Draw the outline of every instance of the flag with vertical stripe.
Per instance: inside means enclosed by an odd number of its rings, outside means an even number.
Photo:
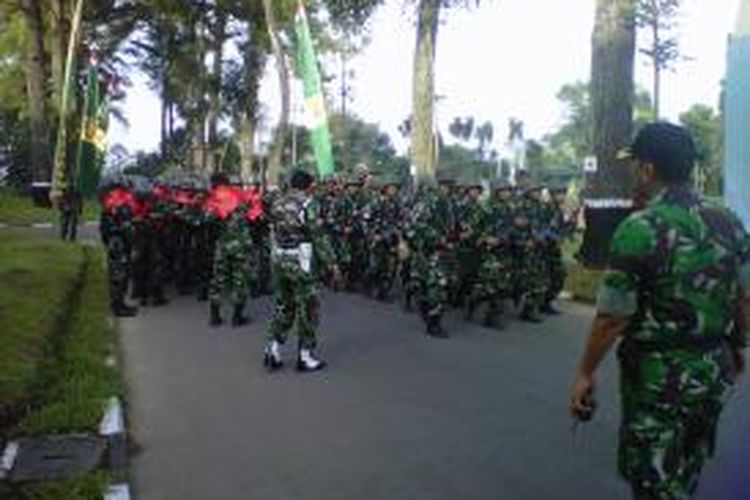
[[[298,74],[303,81],[304,95],[311,138],[319,175],[323,178],[333,173],[334,166],[330,132],[329,131],[321,80],[314,48],[307,18],[302,0],[299,0],[295,22],[295,28],[297,43],[296,57]]]

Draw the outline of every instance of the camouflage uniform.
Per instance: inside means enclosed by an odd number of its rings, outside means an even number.
[[[246,205],[242,204],[233,211],[226,220],[216,244],[212,276],[209,293],[209,298],[212,308],[212,315],[219,308],[223,291],[229,290],[231,302],[234,306],[233,325],[238,326],[246,322],[244,315],[244,310],[249,290],[249,279],[251,275],[250,265],[251,261],[252,243],[248,222],[245,217]],[[218,323],[213,319],[211,323]]]
[[[622,371],[621,390],[623,413],[620,433],[619,470],[632,485],[637,498],[686,499],[695,492],[703,462],[712,453],[718,417],[730,392],[732,371],[728,349],[729,344],[740,345],[734,318],[741,287],[750,285],[750,243],[740,223],[725,209],[711,205],[687,187],[668,187],[645,208],[626,219],[617,230],[611,244],[611,264],[599,294],[598,309],[600,314],[632,319],[618,350]]]
[[[482,222],[485,215],[485,208],[479,198],[470,193],[477,189],[481,195],[481,185],[469,183],[465,185],[468,192],[458,201],[456,209],[457,213],[458,240],[456,252],[458,264],[458,283],[457,292],[459,297],[467,297],[478,279],[482,253],[479,244]]]
[[[370,283],[376,298],[383,300],[388,299],[396,277],[398,262],[398,247],[401,236],[400,226],[403,219],[402,207],[396,193],[389,193],[385,192],[379,196],[373,198],[369,210],[371,221],[369,227],[368,241],[372,245],[366,282]],[[386,190],[395,184],[385,186]]]
[[[548,285],[543,308],[546,312],[555,312],[550,303],[555,300],[565,286],[566,272],[563,259],[562,242],[574,232],[574,225],[566,219],[564,209],[554,197],[544,206],[544,224],[547,228],[548,236],[544,249],[545,266],[548,273]]]
[[[523,301],[524,306],[521,318],[525,320],[535,322],[539,321],[537,314],[545,302],[548,277],[543,250],[546,238],[541,202],[531,194],[538,189],[531,189],[518,202],[515,206],[514,221],[514,256],[516,273],[514,277],[515,296]]]
[[[275,201],[270,214],[273,234],[272,260],[273,270],[274,312],[269,331],[269,340],[284,344],[289,330],[294,326],[296,318],[297,333],[300,349],[314,349],[317,343],[316,332],[319,321],[319,271],[326,269],[335,264],[335,256],[328,240],[321,228],[319,208],[303,191],[289,191]]]
[[[494,195],[483,212],[482,218],[478,224],[478,244],[482,250],[478,278],[472,287],[467,306],[467,319],[471,319],[474,309],[482,302],[487,302],[487,312],[484,322],[486,326],[498,326],[498,317],[503,311],[504,301],[511,296],[513,288],[514,263],[512,254],[513,202],[510,198],[502,198],[501,191],[496,190]],[[510,189],[508,185],[503,189]]]
[[[422,316],[427,326],[427,334],[439,336],[444,335],[440,323],[447,299],[448,276],[445,269],[446,231],[445,221],[439,211],[440,195],[433,188],[423,188],[417,195],[409,218],[411,222],[406,232],[411,254],[409,266],[410,272],[409,280],[405,291],[409,305],[411,296],[415,296]]]

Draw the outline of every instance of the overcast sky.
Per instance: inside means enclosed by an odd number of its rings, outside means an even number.
[[[508,117],[524,119],[526,138],[540,138],[560,125],[564,117],[563,109],[555,96],[562,84],[588,79],[590,70],[590,42],[593,25],[595,0],[484,0],[479,8],[446,10],[438,34],[436,92],[443,97],[437,109],[438,126],[444,131],[454,116],[469,116],[493,122],[500,143],[506,137]],[[410,113],[411,71],[415,37],[413,7],[407,9],[405,0],[388,0],[371,22],[372,43],[354,62],[353,101],[349,106],[363,119],[377,123],[403,148],[396,126]],[[678,30],[681,51],[685,58],[663,78],[663,116],[676,120],[680,113],[696,102],[718,107],[721,80],[724,76],[727,36],[732,32],[740,0],[684,0]],[[130,123],[129,130],[116,123],[112,128],[110,144],[122,144],[131,152],[156,149],[159,139],[159,102],[138,75],[133,75],[135,86],[129,90],[125,110]],[[275,123],[278,106],[277,80],[270,73],[263,83],[260,97],[265,105],[266,129]],[[651,68],[641,59],[636,66],[637,82],[650,89]]]

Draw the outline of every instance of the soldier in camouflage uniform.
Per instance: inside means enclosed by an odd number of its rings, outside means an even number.
[[[550,189],[550,200],[545,204],[543,214],[543,225],[547,231],[547,237],[543,247],[543,253],[545,261],[545,267],[548,273],[547,289],[541,311],[547,314],[559,314],[558,310],[553,306],[553,302],[564,288],[566,273],[563,258],[562,244],[575,230],[574,222],[567,218],[564,208],[567,191],[563,188]]]
[[[479,244],[479,237],[485,212],[485,208],[481,199],[483,188],[479,181],[464,179],[462,185],[464,192],[457,201],[456,208],[456,222],[458,233],[458,239],[456,247],[456,255],[458,266],[457,293],[458,297],[466,298],[471,292],[478,278],[482,254]]]
[[[481,250],[480,267],[468,297],[466,311],[466,319],[471,321],[475,308],[482,303],[487,302],[487,310],[483,325],[490,327],[499,327],[505,301],[511,297],[513,289],[514,263],[512,251],[514,210],[512,185],[504,181],[499,181],[493,184],[493,194],[482,214],[482,218],[476,224],[478,248]]]
[[[248,207],[247,203],[241,202],[232,212],[224,222],[220,235],[216,243],[212,277],[209,290],[210,312],[210,326],[219,326],[222,322],[220,309],[221,305],[222,293],[228,290],[233,307],[232,326],[241,326],[249,322],[249,317],[245,313],[246,302],[249,290],[250,266],[252,250],[252,240],[248,221],[246,215]]]
[[[401,237],[401,226],[403,219],[403,212],[398,193],[398,183],[394,180],[386,180],[383,184],[381,195],[373,195],[368,211],[370,218],[368,241],[372,245],[367,277],[367,281],[371,286],[375,298],[386,301],[390,299],[391,290],[396,278],[398,263],[398,248]]]
[[[696,490],[702,466],[714,448],[717,423],[731,387],[743,369],[750,307],[750,242],[740,222],[731,212],[704,199],[688,185],[696,156],[694,143],[685,129],[661,121],[642,128],[628,154],[634,159],[639,190],[651,200],[643,209],[631,215],[617,229],[610,246],[610,267],[599,293],[597,315],[571,391],[571,409],[575,416],[593,410],[587,399],[594,389],[594,374],[598,364],[618,338],[622,338],[618,351],[621,370],[622,419],[620,432],[619,469],[638,499],[688,499]]]
[[[526,189],[524,195],[514,206],[514,214],[513,223],[515,268],[514,285],[516,298],[522,300],[523,308],[520,318],[525,321],[535,323],[542,322],[538,314],[545,301],[547,288],[547,278],[543,249],[546,238],[542,209],[541,188],[537,186],[533,186]]]
[[[135,202],[129,184],[123,176],[116,178],[103,180],[100,195],[101,205],[100,232],[102,241],[106,248],[110,303],[111,310],[114,315],[120,317],[131,317],[137,313],[137,309],[126,304],[125,299],[130,278],[131,268],[133,221],[133,210]]]
[[[422,187],[417,194],[409,216],[410,221],[405,231],[410,250],[409,269],[410,274],[405,289],[405,300],[409,310],[412,297],[416,298],[421,315],[426,325],[426,334],[435,337],[447,337],[447,333],[443,330],[441,323],[448,296],[448,278],[445,267],[445,260],[448,247],[447,236],[449,229],[440,210],[440,195],[436,189],[429,187]]]
[[[297,370],[303,372],[320,370],[327,364],[315,356],[314,351],[317,345],[316,331],[319,320],[318,273],[331,272],[336,282],[341,278],[331,246],[319,223],[320,214],[312,196],[315,184],[312,175],[299,170],[292,173],[290,180],[290,190],[275,201],[270,214],[273,234],[272,252],[275,308],[270,327],[268,343],[264,352],[264,365],[270,372],[282,368],[281,347],[286,341],[288,332],[296,322],[298,339]]]

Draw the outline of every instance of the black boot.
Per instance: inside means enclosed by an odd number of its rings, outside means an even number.
[[[234,308],[233,314],[231,322],[232,326],[235,327],[243,326],[249,323],[249,317],[244,314],[244,305],[236,304]]]
[[[166,305],[169,301],[162,295],[164,294],[157,294],[156,296],[152,298],[152,305],[157,307],[160,306]]]
[[[547,302],[541,309],[541,312],[548,315],[557,315],[561,314],[561,312],[553,306],[551,302]]]
[[[204,302],[208,300],[208,292],[206,288],[204,287],[200,287],[197,292],[197,300],[200,302]]]
[[[538,315],[536,307],[530,304],[526,304],[524,307],[520,317],[521,320],[526,322],[533,323],[537,324],[542,322],[541,318]]]
[[[220,304],[211,303],[210,306],[210,323],[209,323],[211,327],[217,327],[223,324],[223,321],[221,317],[220,308]]]
[[[134,317],[137,313],[137,308],[129,306],[123,301],[118,302],[112,305],[112,313],[117,317]]]
[[[441,317],[438,315],[427,316],[426,323],[426,331],[427,335],[437,338],[448,338],[449,336],[446,331],[442,328],[441,321]]]

